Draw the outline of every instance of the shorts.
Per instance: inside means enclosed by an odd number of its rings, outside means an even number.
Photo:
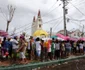
[[[67,52],[71,53],[71,47],[67,47],[66,49],[66,53]]]
[[[85,52],[85,47],[83,47],[83,48]]]
[[[36,50],[36,54],[39,58],[41,54],[41,50]]]
[[[24,59],[25,57],[26,59],[24,52],[20,52],[20,58]]]

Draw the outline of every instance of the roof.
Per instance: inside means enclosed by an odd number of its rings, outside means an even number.
[[[64,30],[61,30],[56,33],[59,33],[64,34]],[[71,33],[71,32],[67,30],[66,29],[68,35],[69,34]]]

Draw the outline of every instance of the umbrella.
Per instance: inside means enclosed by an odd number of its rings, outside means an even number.
[[[59,37],[56,38],[59,40],[64,41],[64,39]]]
[[[57,36],[53,35],[55,36],[51,36],[51,38],[57,39]]]
[[[69,37],[67,36],[65,36],[61,34],[57,34],[58,37],[64,39],[64,40],[68,40]]]
[[[9,36],[8,35],[8,33],[3,30],[0,30],[0,36],[5,37]]]
[[[85,38],[83,37],[78,40],[80,40],[85,41]]]
[[[74,41],[78,41],[78,39],[74,38],[69,38],[69,40]]]

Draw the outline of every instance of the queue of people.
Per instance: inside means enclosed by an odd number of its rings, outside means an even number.
[[[0,58],[4,59],[5,58],[6,60],[10,58],[15,61],[19,58],[21,60],[19,61],[26,62],[26,60],[30,60],[43,61],[55,60],[58,59],[65,58],[71,55],[82,54],[84,54],[85,52],[85,41],[75,41],[77,42],[68,40],[66,41],[61,41],[53,38],[50,40],[44,40],[38,37],[35,39],[32,37],[29,38],[29,41],[26,40],[24,36],[24,35],[19,36],[21,37],[15,36],[12,38],[8,38],[4,37],[2,42],[0,38],[0,46],[1,52],[0,50],[1,56]]]

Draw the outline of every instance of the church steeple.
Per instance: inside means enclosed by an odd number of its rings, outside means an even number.
[[[38,14],[38,18],[37,16],[38,21],[42,22],[41,13],[39,9]]]
[[[38,14],[38,18],[41,18],[41,14],[39,9]]]
[[[35,16],[33,17],[32,30],[32,36],[36,30],[38,30],[42,29],[42,22],[41,13],[39,9],[37,16],[37,19]]]

